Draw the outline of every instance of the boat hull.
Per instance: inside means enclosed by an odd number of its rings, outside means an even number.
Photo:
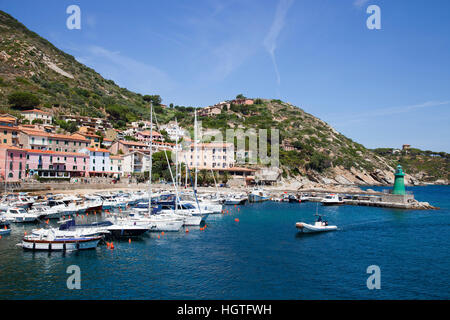
[[[321,202],[323,206],[337,206],[344,205],[344,202]]]
[[[91,239],[69,240],[65,241],[61,239],[56,241],[40,240],[35,240],[23,239],[21,246],[25,250],[55,251],[73,251],[82,250],[95,249],[102,237],[97,237]]]
[[[11,233],[11,229],[0,229],[0,235],[9,235]]]
[[[307,224],[302,222],[298,222],[297,224],[296,222],[296,228],[301,232],[307,233],[322,232],[333,231],[337,230],[337,226],[318,226]]]
[[[138,237],[144,234],[149,230],[144,228],[129,229],[125,228],[126,229],[117,229],[109,230],[111,234],[110,235],[111,237],[118,238],[123,238]]]

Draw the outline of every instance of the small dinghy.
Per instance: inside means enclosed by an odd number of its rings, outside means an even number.
[[[322,218],[322,215],[317,214],[318,206],[316,206],[316,213],[315,215],[319,217],[317,219],[313,225],[302,222],[297,222],[296,224],[296,228],[301,232],[310,233],[317,232],[321,232],[332,231],[337,230],[337,226],[332,225],[328,225],[328,221],[324,221]]]
[[[305,232],[319,232],[332,231],[337,230],[337,226],[329,225],[325,222],[321,221],[316,221],[314,225],[309,224],[302,222],[297,222],[296,224],[296,228],[300,230],[298,231]]]
[[[5,221],[7,220],[1,220],[0,218],[0,235],[9,235],[11,232],[11,228],[9,222]]]

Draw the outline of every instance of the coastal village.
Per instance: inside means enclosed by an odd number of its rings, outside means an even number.
[[[77,132],[69,133],[54,123],[54,115],[38,108],[33,109],[22,111],[20,119],[9,114],[0,115],[0,175],[6,188],[17,189],[23,184],[35,182],[57,182],[67,181],[74,183],[93,178],[103,178],[107,181],[118,181],[123,178],[129,179],[149,171],[150,146],[153,153],[161,151],[175,151],[177,140],[192,141],[187,130],[172,122],[161,126],[159,131],[150,131],[150,121],[131,122],[125,130],[114,129],[107,119],[95,118],[73,115],[59,115],[61,119],[76,126]],[[234,145],[231,143],[216,141],[208,143],[201,143],[198,147],[198,170],[212,170],[220,174],[226,173],[236,178],[237,183],[243,185],[254,183],[255,179],[254,174],[258,170],[236,166]],[[189,166],[196,166],[193,162],[194,151],[193,147],[182,151],[179,145],[179,162],[187,161]],[[232,101],[201,109],[199,113],[203,115],[210,115],[232,103],[241,103],[241,101]],[[246,99],[243,103],[251,104],[254,100]]]
[[[150,156],[156,152],[169,151],[177,153],[177,168],[181,165],[213,173],[215,186],[250,189],[254,186],[265,186],[272,191],[271,198],[278,198],[288,191],[292,193],[312,193],[312,200],[316,199],[322,200],[330,191],[348,195],[345,203],[350,204],[406,208],[434,208],[427,203],[420,203],[414,200],[414,196],[403,191],[394,196],[387,192],[381,193],[371,190],[363,191],[356,186],[329,185],[325,187],[312,186],[300,188],[283,180],[279,169],[262,166],[236,166],[237,153],[233,143],[222,141],[195,144],[187,129],[180,126],[173,121],[163,125],[157,130],[149,121],[143,120],[130,123],[125,130],[114,129],[107,119],[73,115],[57,115],[65,122],[74,125],[77,131],[69,133],[55,123],[54,114],[37,108],[22,111],[20,119],[9,114],[0,115],[0,175],[3,182],[5,191],[36,191],[74,189],[107,189],[117,187],[139,186],[139,182],[146,182],[145,174],[149,172],[151,164]],[[253,105],[254,99],[240,98],[200,109],[198,113],[202,116],[212,117],[230,109],[232,105]],[[285,151],[291,151],[294,147],[287,141],[282,141],[281,146]],[[192,184],[185,169],[185,188]],[[170,184],[161,179],[153,183],[163,183],[163,188],[170,188]],[[189,141],[188,147],[181,150],[180,140]],[[410,145],[403,145],[403,152],[408,152]],[[226,181],[220,181],[219,177],[226,175]],[[392,153],[402,152],[396,149]],[[179,173],[177,180],[182,180]],[[198,160],[194,161],[196,155]]]

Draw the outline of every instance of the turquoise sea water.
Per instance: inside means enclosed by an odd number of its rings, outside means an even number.
[[[299,221],[313,222],[316,203],[264,203],[241,206],[239,211],[231,206],[229,214],[208,217],[206,231],[189,227],[189,233],[166,234],[159,239],[155,233],[140,240],[116,242],[114,251],[103,245],[92,251],[65,253],[24,252],[16,246],[24,232],[36,226],[13,225],[13,233],[0,239],[0,299],[450,299],[450,187],[444,186],[410,187],[419,201],[427,201],[442,208],[436,211],[410,211],[354,206],[328,207],[319,206],[319,212],[325,213],[330,224],[338,224],[339,230],[335,232],[310,235],[297,234],[295,223]],[[81,290],[68,290],[66,284],[67,276],[66,270],[69,265],[78,265],[81,270]],[[369,265],[378,265],[381,270],[381,290],[369,290],[365,284],[369,275],[365,272]]]

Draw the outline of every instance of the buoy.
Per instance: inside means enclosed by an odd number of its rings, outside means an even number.
[[[46,222],[46,224],[49,224],[49,219],[47,219]]]
[[[186,233],[189,233],[189,229],[187,227],[186,229]]]
[[[25,237],[27,234],[27,232],[24,232]]]
[[[237,206],[235,203],[234,207],[236,208]]]
[[[106,242],[106,245],[109,249],[110,243],[109,242]]]
[[[112,243],[111,242],[110,249],[114,249],[114,244]]]
[[[240,208],[238,208],[238,213],[240,210]]]
[[[4,227],[5,230],[7,230],[6,224]]]
[[[131,239],[130,237],[128,242],[131,243]]]
[[[90,213],[86,213],[86,218],[89,214]]]
[[[160,235],[158,235],[158,239],[160,239]]]
[[[0,234],[0,239],[1,241],[2,237]]]
[[[239,219],[237,218],[236,217],[235,222],[239,222]]]
[[[229,213],[228,209],[227,212],[226,210],[227,214]]]
[[[164,230],[161,234],[164,236]]]

